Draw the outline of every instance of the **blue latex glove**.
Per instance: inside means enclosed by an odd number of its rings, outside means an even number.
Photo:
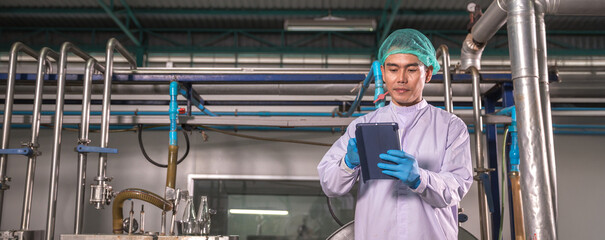
[[[347,152],[345,156],[345,161],[346,165],[350,168],[354,168],[360,164],[359,154],[358,153],[357,142],[355,138],[351,138],[348,143],[347,150]]]
[[[399,150],[388,150],[386,154],[380,154],[379,157],[384,160],[389,161],[395,164],[382,163],[378,163],[379,168],[383,169],[383,173],[397,178],[413,189],[415,189],[419,186],[420,182],[419,168],[414,156]]]

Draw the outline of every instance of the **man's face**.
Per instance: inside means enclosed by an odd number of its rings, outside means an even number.
[[[399,106],[410,106],[422,101],[422,93],[425,83],[427,83],[431,80],[433,67],[426,67],[415,55],[409,54],[392,54],[386,58],[385,62],[381,67],[383,74],[385,85],[392,99],[391,102]]]

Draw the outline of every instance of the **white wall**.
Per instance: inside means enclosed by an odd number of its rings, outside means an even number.
[[[192,143],[190,155],[178,168],[177,188],[186,188],[186,176],[191,173],[210,174],[317,176],[316,166],[329,147],[259,141],[234,137],[208,131],[209,140],[204,143],[199,133],[194,133],[191,137]],[[560,239],[599,239],[601,235],[599,229],[604,211],[600,206],[605,200],[605,193],[600,186],[605,184],[600,172],[605,169],[605,162],[601,161],[605,153],[605,136],[587,136],[555,135],[558,170],[559,196],[559,231]],[[136,134],[130,133],[111,133],[110,138],[110,147],[116,147],[121,151],[117,156],[110,155],[108,164],[107,175],[115,177],[111,184],[116,191],[130,187],[143,188],[162,195],[165,182],[165,170],[153,166],[145,161],[138,148]],[[64,131],[62,149],[56,227],[56,234],[73,233],[77,154],[73,150],[77,136],[75,132]],[[45,229],[52,137],[52,130],[42,130],[40,136],[41,150],[43,154],[38,159],[31,225],[31,229]],[[12,176],[11,189],[6,192],[1,225],[2,230],[19,228],[22,204],[24,175],[26,163],[24,157],[10,156],[7,176]],[[238,131],[241,133],[267,137],[294,139],[331,143],[339,137],[341,133],[280,131],[268,132]],[[85,218],[84,233],[111,233],[111,206],[107,206],[104,210],[96,210],[87,204]],[[144,139],[149,155],[158,161],[165,161],[167,157],[167,131],[145,131]],[[479,233],[476,185],[473,187],[461,204],[471,219],[462,225],[475,235]],[[146,206],[146,229],[159,231],[159,219],[159,212],[153,206]],[[11,147],[16,147],[29,136],[29,130],[21,129],[12,129]],[[91,179],[96,176],[98,156],[92,153],[88,160],[87,177],[87,186],[92,183]],[[92,146],[98,146],[99,134],[91,134]],[[504,239],[508,239],[508,218],[505,222]],[[87,187],[86,200],[88,202],[90,192]],[[138,213],[140,206],[136,206],[134,211]],[[183,143],[182,134],[178,142]]]

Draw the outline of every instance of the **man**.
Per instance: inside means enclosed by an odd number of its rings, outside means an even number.
[[[382,45],[378,54],[385,85],[391,97],[390,104],[355,120],[349,125],[345,134],[334,143],[318,165],[318,170],[322,187],[325,194],[331,197],[347,194],[360,176],[359,158],[355,136],[355,127],[357,123],[394,122],[398,124],[402,150],[390,150],[380,155],[381,159],[392,162],[392,164],[379,163],[378,167],[386,174],[394,177],[394,180],[371,180],[364,183],[360,181],[355,217],[355,238],[371,240],[382,239],[457,239],[458,230],[457,219],[457,205],[469,189],[473,181],[469,137],[465,123],[454,115],[428,104],[422,97],[423,87],[440,68],[435,56],[435,50],[430,42],[422,33],[412,29],[402,29],[391,34]]]

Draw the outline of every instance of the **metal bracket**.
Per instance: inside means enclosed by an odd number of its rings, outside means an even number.
[[[118,150],[114,148],[106,148],[89,146],[83,145],[81,144],[76,147],[75,151],[81,153],[108,153],[117,154],[118,152]]]

